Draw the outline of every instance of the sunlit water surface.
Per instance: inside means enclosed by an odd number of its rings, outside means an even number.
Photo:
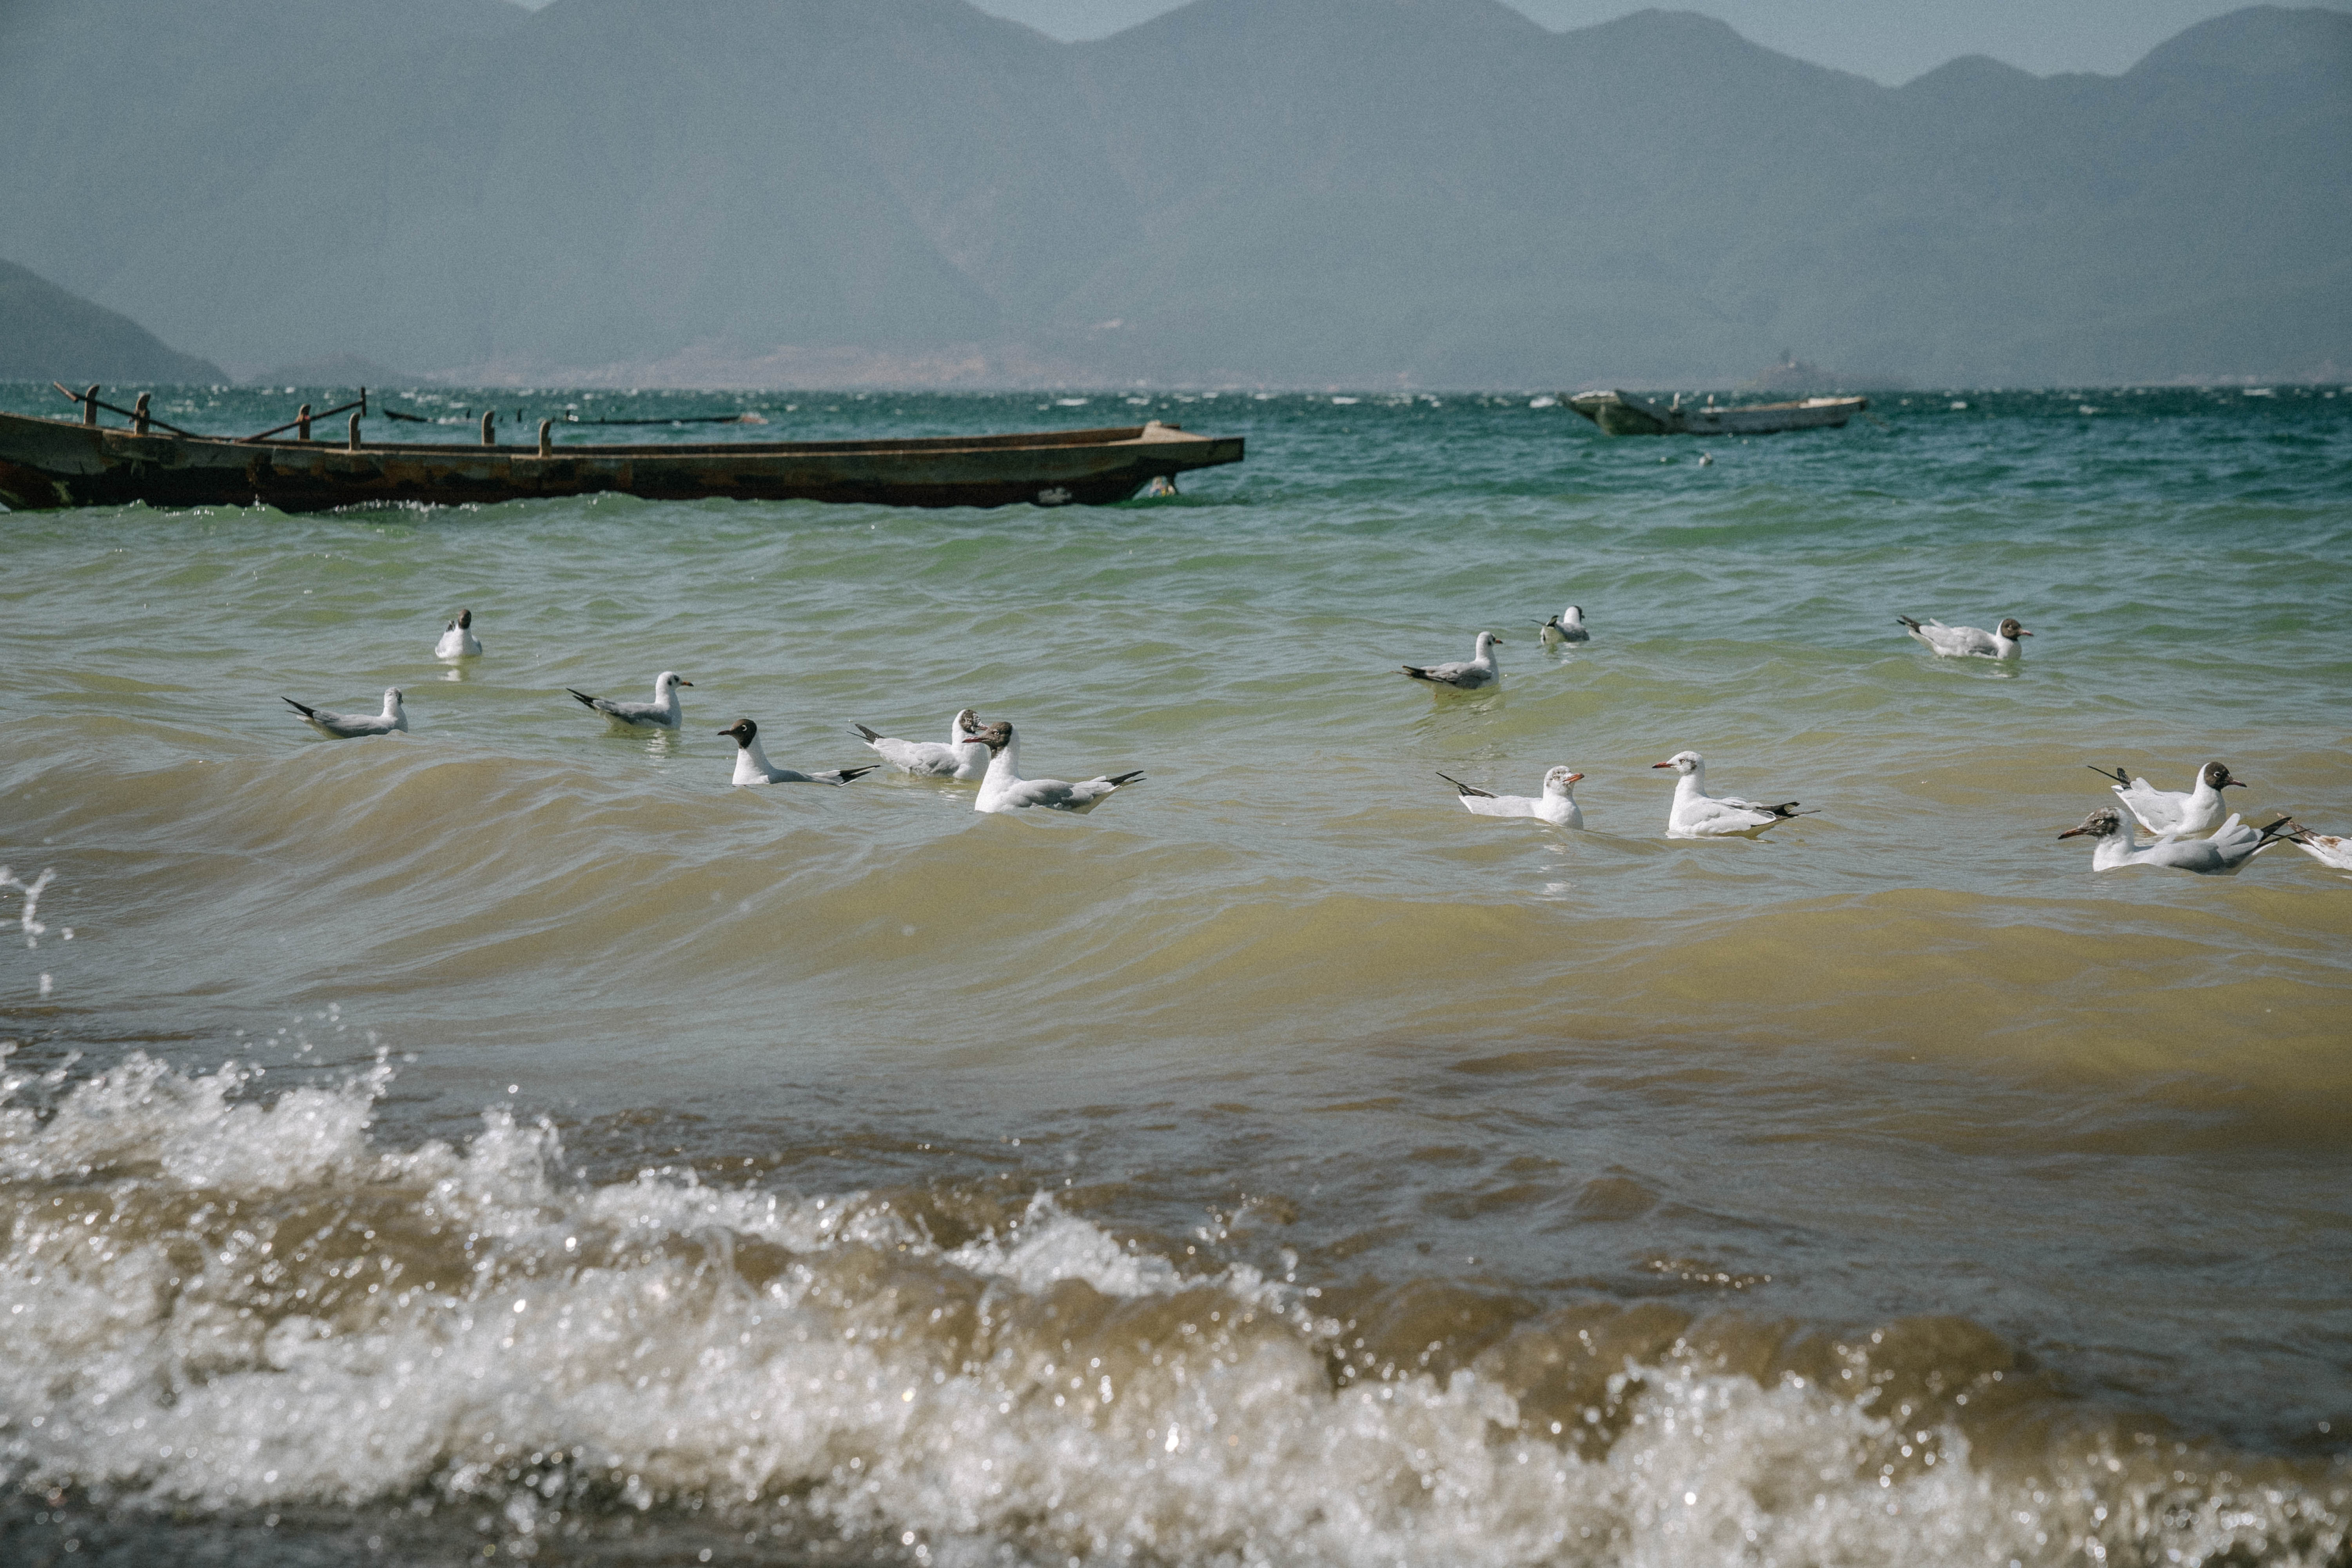
[[[1122,507],[979,512],[604,500],[298,517],[257,510],[0,514],[0,860],[41,895],[1,895],[0,1557],[76,1561],[1096,1563],[2344,1563],[2352,1546],[2352,879],[2281,847],[2231,878],[2092,870],[2070,827],[2108,797],[2092,763],[2180,786],[2215,758],[2249,782],[2232,806],[2352,832],[2352,394],[2281,390],[1890,394],[1846,431],[1718,443],[1603,438],[1563,408],[1512,397],[407,394],[392,405],[451,424],[368,428],[461,440],[492,396],[507,439],[543,417],[764,412],[765,427],[677,426],[633,439],[808,438],[1168,421],[1249,438],[1249,461]],[[780,763],[870,762],[850,725],[929,740],[961,705],[1018,722],[1031,773],[1147,773],[1087,818],[979,816],[969,787],[877,774],[845,788],[730,789],[729,722],[752,716]],[[1713,788],[1819,810],[1753,841],[1668,842],[1663,758],[1702,750]],[[1583,832],[1471,817],[1435,773],[1523,795],[1559,763],[1582,771]],[[2022,664],[1937,660],[1900,633],[1897,613],[2033,629]],[[681,735],[611,733],[564,689],[642,698],[663,668],[692,680]],[[1435,698],[1396,667],[1464,657],[1480,628],[1506,635],[1501,695]],[[350,743],[315,739],[279,700],[367,710],[404,687],[413,732]],[[160,416],[211,431],[261,429],[299,396],[162,393]],[[1536,622],[1575,601],[1594,639],[1568,656],[1537,647]],[[488,652],[451,666],[431,646],[464,605]],[[12,387],[0,405],[53,413],[54,392]]]

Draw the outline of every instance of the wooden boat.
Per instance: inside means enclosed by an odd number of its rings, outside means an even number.
[[[805,500],[923,507],[1101,504],[1127,500],[1155,479],[1244,459],[1243,439],[1206,437],[1168,424],[1016,435],[813,442],[653,445],[558,444],[543,420],[536,447],[488,444],[447,445],[362,442],[357,412],[341,441],[307,439],[311,418],[246,439],[189,434],[148,417],[144,395],[131,411],[100,403],[91,387],[79,422],[0,413],[0,502],[18,510],[140,502],[160,507],[267,505],[289,511],[404,504],[474,504],[616,491],[651,499]],[[100,407],[130,416],[130,428],[98,425]]]
[[[1801,429],[1843,427],[1853,416],[1867,408],[1867,399],[1861,396],[1817,396],[1791,402],[1742,405],[1716,405],[1711,396],[1705,405],[1685,406],[1678,395],[1670,401],[1612,389],[1580,394],[1565,399],[1569,405],[1610,435],[1759,435]]]

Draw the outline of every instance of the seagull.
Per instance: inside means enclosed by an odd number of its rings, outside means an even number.
[[[471,630],[472,621],[470,609],[461,609],[457,617],[447,625],[435,649],[435,657],[445,659],[480,656],[483,651],[482,645]]]
[[[2315,834],[2289,820],[2273,826],[2274,829],[2323,865],[2335,869],[2352,871],[2352,838]]]
[[[2013,617],[2001,619],[1996,632],[1989,633],[1976,627],[1948,626],[1932,617],[1924,622],[1898,615],[1897,621],[1907,629],[1909,635],[1941,658],[1972,657],[2008,659],[2021,657],[2021,637],[2032,636]]]
[[[1465,784],[1441,773],[1436,775],[1457,789],[1465,808],[1475,815],[1491,817],[1539,819],[1562,827],[1580,828],[1584,826],[1580,807],[1573,798],[1573,785],[1586,775],[1564,766],[1555,766],[1545,773],[1540,797],[1500,795]]]
[[[409,725],[403,703],[403,694],[399,688],[388,688],[384,692],[383,710],[379,715],[342,714],[320,710],[286,698],[282,698],[311,728],[328,738],[357,738],[408,731]]]
[[[747,717],[717,733],[733,738],[740,746],[730,784],[738,787],[772,784],[816,784],[840,785],[877,769],[876,764],[810,773],[786,768],[778,768],[770,763],[758,739],[758,725]]]
[[[1402,672],[1416,679],[1462,689],[1476,689],[1499,684],[1502,672],[1493,648],[1503,639],[1489,632],[1481,632],[1476,637],[1475,656],[1471,660],[1452,662],[1428,667],[1401,666]]]
[[[2133,779],[2121,768],[2111,771],[2093,766],[2092,771],[2116,781],[2112,791],[2148,831],[2158,834],[2193,834],[2211,828],[2226,813],[2220,791],[2227,787],[2244,787],[2244,782],[2235,779],[2222,763],[2213,761],[2200,770],[2194,789],[2187,793],[2158,791],[2144,779]]]
[[[1590,641],[1590,634],[1583,623],[1580,606],[1570,604],[1561,614],[1542,623],[1538,637],[1542,645],[1549,649],[1563,644]]]
[[[961,709],[950,721],[950,740],[947,743],[918,742],[885,737],[861,723],[854,726],[855,732],[891,767],[918,777],[947,777],[966,783],[980,779],[987,770],[989,755],[975,735],[980,724],[974,710]]]
[[[1704,758],[1698,753],[1686,750],[1653,767],[1675,770],[1680,774],[1670,810],[1667,837],[1687,838],[1752,834],[1798,816],[1818,814],[1796,812],[1797,801],[1768,805],[1735,797],[1710,797],[1705,794]]]
[[[677,689],[694,684],[671,671],[663,671],[655,682],[655,700],[648,703],[635,703],[591,696],[572,689],[566,689],[578,701],[618,724],[682,729],[683,706]]]
[[[1024,780],[1017,772],[1019,738],[1011,723],[1000,721],[979,728],[974,734],[991,756],[975,804],[976,811],[997,814],[1034,806],[1086,813],[1118,788],[1143,778],[1140,770],[1094,778],[1075,784],[1054,780]]]
[[[2252,857],[2284,836],[2281,830],[2293,827],[2291,819],[2284,817],[2258,831],[2233,814],[2208,838],[2189,838],[2168,831],[2147,846],[2137,843],[2130,816],[2114,806],[2102,806],[2090,813],[2080,826],[2059,834],[2060,839],[2084,835],[2097,839],[2093,860],[2095,872],[2136,865],[2163,866],[2207,875],[2233,873]]]

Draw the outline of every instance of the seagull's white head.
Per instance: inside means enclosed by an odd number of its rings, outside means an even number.
[[[1574,605],[1569,605],[1559,618],[1562,625],[1568,626],[1580,626],[1582,623],[1582,612],[1580,606]]]
[[[1570,795],[1574,784],[1582,780],[1585,775],[1564,765],[1550,768],[1544,776],[1543,785],[1546,795]]]
[[[1687,775],[1696,772],[1703,766],[1703,757],[1696,752],[1686,750],[1677,753],[1666,761],[1652,765],[1657,769],[1673,769],[1680,774]]]
[[[758,729],[756,722],[748,718],[738,720],[735,724],[716,733],[735,739],[740,748],[748,748],[757,736]]]
[[[404,694],[401,689],[395,687],[387,689],[384,694],[384,700],[387,710],[396,712],[400,710],[404,701]]]
[[[1998,633],[2002,637],[2012,640],[2034,635],[2023,627],[2020,622],[2012,616],[2002,620],[1999,625]]]
[[[2087,816],[2080,826],[2064,831],[2058,836],[2061,839],[2079,836],[2087,836],[2097,839],[2111,837],[2122,829],[2121,813],[2114,806],[2096,808]]]
[[[1475,644],[1475,653],[1477,658],[1485,658],[1490,655],[1493,647],[1503,641],[1499,636],[1491,632],[1481,632],[1477,637]]]
[[[657,676],[656,685],[656,700],[667,700],[677,687],[690,687],[694,684],[673,671],[665,671]]]

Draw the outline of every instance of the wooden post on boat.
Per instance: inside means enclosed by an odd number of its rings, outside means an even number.
[[[98,394],[100,389],[100,384],[92,384],[89,388],[81,400],[83,407],[83,424],[93,426],[98,424]]]
[[[493,410],[486,410],[481,418],[480,426],[480,440],[482,445],[487,447],[495,445],[494,427],[495,414]]]
[[[142,436],[149,433],[150,420],[150,394],[142,391],[136,399],[134,405],[134,432]]]
[[[543,458],[551,457],[551,435],[552,420],[544,418],[539,423],[538,435],[538,456]]]
[[[361,450],[361,413],[354,411],[350,415],[348,424],[348,449],[353,451]]]
[[[312,405],[306,402],[300,405],[298,411],[297,430],[298,439],[306,442],[310,440],[312,436],[311,427]]]

